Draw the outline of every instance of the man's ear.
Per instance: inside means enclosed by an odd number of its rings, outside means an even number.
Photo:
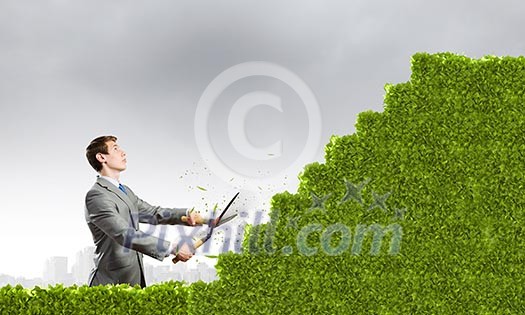
[[[97,153],[96,155],[96,159],[101,163],[104,163],[105,162],[105,158],[101,153]]]

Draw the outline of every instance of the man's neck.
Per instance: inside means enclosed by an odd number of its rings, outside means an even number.
[[[100,175],[103,176],[109,177],[114,179],[118,181],[119,181],[120,171],[116,171],[106,170],[104,169],[100,171]]]

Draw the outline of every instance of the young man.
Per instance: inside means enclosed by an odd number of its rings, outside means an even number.
[[[139,284],[143,289],[146,285],[142,258],[145,254],[161,261],[166,257],[174,254],[180,261],[186,261],[192,257],[194,249],[187,243],[182,244],[172,243],[145,233],[139,230],[139,222],[153,224],[183,224],[182,217],[186,216],[187,225],[199,225],[203,224],[203,218],[196,212],[190,212],[185,208],[164,208],[153,206],[142,200],[127,186],[120,183],[119,179],[120,173],[126,169],[126,154],[118,145],[116,136],[101,136],[91,141],[86,150],[86,156],[91,166],[99,173],[96,182],[88,192],[85,199],[85,218],[96,246],[95,255],[95,266],[89,275],[88,286],[111,284],[127,283],[131,285]]]

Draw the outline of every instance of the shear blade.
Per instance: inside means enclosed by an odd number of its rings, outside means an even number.
[[[220,220],[218,224],[215,226],[218,227],[234,219],[237,215],[238,214],[234,214],[226,218]]]

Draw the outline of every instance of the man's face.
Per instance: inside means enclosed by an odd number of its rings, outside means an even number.
[[[117,143],[113,141],[106,142],[108,150],[108,154],[98,153],[97,157],[102,164],[107,166],[110,170],[123,171],[126,169],[126,155],[125,151],[121,149]]]

